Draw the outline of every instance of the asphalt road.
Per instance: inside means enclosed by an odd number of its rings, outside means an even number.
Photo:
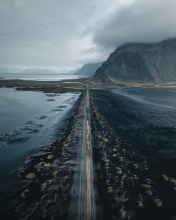
[[[75,134],[77,137],[78,143],[77,154],[75,164],[75,171],[73,179],[73,183],[71,191],[71,199],[69,209],[69,219],[75,219],[82,220],[84,219],[91,220],[95,219],[95,215],[96,211],[94,200],[93,177],[93,165],[92,156],[91,135],[90,108],[89,93],[89,89],[87,84],[85,95],[82,101],[79,112],[79,122],[75,126],[76,130]]]

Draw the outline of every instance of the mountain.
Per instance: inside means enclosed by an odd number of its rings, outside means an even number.
[[[152,81],[157,82],[176,81],[176,39],[169,39],[156,44],[129,43],[117,48],[102,65],[95,73],[90,79],[97,82],[102,82],[115,79],[115,80],[134,81],[142,81],[147,82]]]
[[[102,62],[98,63],[90,63],[83,65],[81,69],[74,73],[74,75],[84,75],[86,77],[93,75],[98,68],[102,65]]]
[[[78,70],[79,72],[80,68],[76,68],[78,69],[68,71],[66,74],[70,75],[75,74]]]

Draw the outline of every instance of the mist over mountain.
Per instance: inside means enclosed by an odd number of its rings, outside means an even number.
[[[79,72],[80,68],[76,68],[78,69],[71,70],[66,73],[66,74],[70,75],[75,74],[78,70]]]
[[[75,75],[84,75],[86,77],[93,75],[98,68],[102,65],[102,62],[98,63],[90,63],[83,65],[81,69],[78,71],[73,74]]]
[[[176,81],[176,39],[168,39],[156,44],[131,43],[126,44],[120,47],[115,50],[95,73],[91,79],[98,82],[107,82],[113,78],[118,80],[135,81],[142,81],[146,82],[151,81],[157,82]]]
[[[32,68],[27,68],[29,69],[25,69],[20,72],[20,73],[29,74],[58,74],[58,72],[56,70],[48,69]]]

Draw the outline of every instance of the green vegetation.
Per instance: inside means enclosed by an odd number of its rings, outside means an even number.
[[[59,84],[55,82],[51,81],[33,81],[17,80],[0,80],[0,87],[5,87],[3,86],[12,87],[21,87],[28,88],[32,87],[39,88],[58,88]]]
[[[65,82],[62,84],[64,88],[85,88],[85,84],[77,82]]]
[[[55,82],[49,81],[25,81],[21,82],[19,86],[30,87],[39,87],[52,88],[56,88],[58,87]]]

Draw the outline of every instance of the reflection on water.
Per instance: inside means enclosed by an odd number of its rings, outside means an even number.
[[[48,97],[44,93],[40,92],[18,91],[12,89],[2,88],[0,90],[0,119],[1,123],[0,130],[0,177],[1,185],[0,183],[1,190],[8,185],[7,180],[12,181],[13,171],[18,167],[19,163],[24,161],[26,157],[34,153],[41,146],[49,144],[54,140],[59,137],[58,131],[61,129],[67,117],[69,112],[73,107],[76,101],[80,95],[79,93],[75,93],[53,94],[55,101],[47,101]]]
[[[45,81],[55,81],[67,79],[77,79],[83,77],[82,75],[76,75],[60,74],[33,74],[29,73],[31,74],[17,73],[0,73],[0,78],[5,79],[15,79],[28,80]]]

